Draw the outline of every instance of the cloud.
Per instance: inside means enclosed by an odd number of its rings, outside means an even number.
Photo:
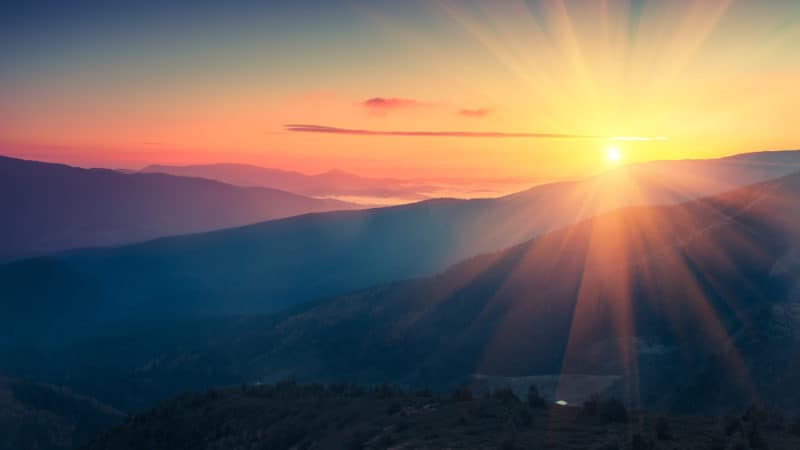
[[[596,139],[607,138],[604,136],[600,136],[573,134],[526,132],[473,131],[405,131],[383,130],[352,129],[310,124],[286,124],[285,129],[292,132],[332,134],[367,136],[385,136],[450,137],[477,138],[527,138],[550,139]]]
[[[361,105],[369,111],[373,113],[382,115],[395,110],[428,107],[432,104],[412,99],[392,97],[393,98],[377,97],[373,97],[362,102]]]
[[[617,136],[612,138],[612,140],[617,141],[665,141],[669,138],[662,136],[649,137],[631,136]]]
[[[464,109],[460,109],[458,113],[463,116],[469,117],[473,117],[478,118],[483,117],[491,113],[493,111],[490,109],[484,108],[472,109],[466,108]]]

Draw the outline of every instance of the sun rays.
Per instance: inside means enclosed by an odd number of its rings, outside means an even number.
[[[559,373],[566,374],[617,374],[623,376],[623,396],[635,406],[652,400],[641,399],[639,381],[645,378],[640,372],[654,369],[641,363],[651,357],[646,349],[654,345],[667,350],[662,356],[679,365],[705,354],[709,360],[693,360],[692,365],[716,364],[740,391],[754,397],[756,391],[737,340],[747,334],[759,309],[776,300],[763,289],[776,256],[781,256],[774,239],[796,232],[797,227],[768,212],[776,209],[794,210],[790,205],[778,206],[792,197],[770,197],[771,188],[755,187],[715,197],[672,206],[650,207],[630,207],[604,213],[534,240],[518,253],[511,275],[504,278],[484,307],[481,317],[484,324],[501,311],[478,371],[505,375],[542,374],[549,363],[531,356],[514,354],[521,340],[535,348],[551,348],[563,333],[565,341]],[[574,211],[591,211],[612,210],[617,206],[644,204],[657,192],[669,192],[673,198],[691,198],[693,186],[703,182],[701,173],[687,175],[685,180],[679,172],[635,172],[623,170],[599,178],[561,207]],[[483,275],[475,275],[469,283]]]

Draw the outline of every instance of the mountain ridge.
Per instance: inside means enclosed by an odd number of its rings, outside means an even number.
[[[320,297],[327,297],[391,281],[431,275],[466,258],[512,246],[538,235],[626,205],[676,203],[700,196],[704,193],[792,169],[791,165],[723,163],[720,169],[708,170],[719,161],[703,161],[671,163],[642,171],[631,169],[579,182],[553,183],[496,199],[434,199],[402,206],[304,215],[218,231],[171,237],[122,247],[72,251],[14,265],[0,265],[0,278],[6,279],[6,302],[15,303],[15,299],[59,297],[62,302],[99,305],[85,313],[90,317],[105,311],[121,319],[127,315],[169,314],[189,311],[193,314],[242,314],[271,312]],[[68,273],[78,273],[84,280],[77,285],[94,286],[87,294],[76,298]],[[39,270],[64,281],[51,283],[46,295],[34,281]],[[684,176],[668,176],[676,167],[694,167]],[[23,264],[29,276],[14,275]],[[60,328],[57,322],[47,326],[48,331]],[[630,197],[618,194],[628,190],[635,192]],[[8,318],[11,327],[18,322]],[[34,325],[37,318],[28,316]]]
[[[790,362],[800,355],[800,344],[785,333],[772,331],[800,276],[794,268],[782,274],[774,268],[787,266],[786,253],[800,246],[800,231],[791,219],[800,209],[800,173],[685,204],[627,208],[602,214],[499,252],[469,258],[434,276],[396,282],[304,304],[272,315],[208,319],[86,341],[56,352],[76,359],[62,362],[77,389],[93,392],[93,378],[110,371],[136,387],[137,401],[170,395],[174,386],[196,390],[212,385],[270,381],[289,376],[301,381],[377,383],[388,380],[411,386],[453,387],[477,373],[496,376],[616,375],[624,380],[613,389],[626,400],[645,407],[718,413],[753,402],[754,395],[792,412],[799,399],[786,392],[784,379],[800,379]],[[122,392],[97,392],[98,397],[113,404],[131,404]],[[123,361],[113,355],[122,347],[128,349]],[[59,382],[59,369],[51,368],[52,382]],[[78,367],[92,367],[92,372],[80,372]],[[767,213],[781,209],[785,217]]]
[[[61,164],[44,163],[0,156],[0,206],[12,219],[0,224],[0,260],[16,259],[81,247],[126,244],[162,236],[223,228],[314,211],[353,208],[352,204],[331,200],[314,199],[283,191],[264,188],[242,188],[211,180],[185,178],[162,174],[124,174],[108,169],[83,169]]]

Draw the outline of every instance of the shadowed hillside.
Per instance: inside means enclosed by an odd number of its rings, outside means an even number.
[[[389,208],[307,215],[204,234],[168,238],[119,248],[79,251],[0,267],[4,307],[25,304],[31,297],[39,302],[70,305],[72,313],[88,321],[168,314],[251,313],[271,312],[320,297],[336,295],[390,281],[430,275],[466,258],[512,246],[540,234],[622,206],[680,202],[781,173],[793,168],[786,160],[775,164],[773,154],[765,153],[744,158],[650,163],[618,170],[586,181],[543,185],[524,192],[496,199],[468,200],[442,199]],[[25,315],[30,330],[42,326],[57,333],[45,307],[42,315]],[[783,160],[798,156],[796,152],[780,153]],[[173,178],[160,175],[136,175],[140,177]],[[45,289],[38,280],[49,280]],[[71,323],[55,320],[67,328]],[[86,289],[74,290],[77,283]],[[202,196],[203,205],[211,201]]]
[[[800,321],[796,313],[798,268],[793,256],[800,240],[794,217],[800,213],[800,175],[794,175],[714,197],[675,206],[627,208],[590,219],[504,251],[469,259],[434,277],[399,282],[317,302],[272,316],[178,321],[75,343],[47,358],[51,366],[24,374],[60,381],[67,372],[73,387],[119,406],[138,407],[183,389],[293,376],[301,380],[348,380],[371,383],[393,380],[406,384],[442,387],[457,385],[475,374],[510,377],[573,375],[612,376],[622,380],[611,390],[634,404],[675,410],[720,412],[761,398],[789,411],[797,408],[800,400],[791,388],[800,375],[794,362],[800,353],[795,331]],[[17,368],[32,367],[24,358],[5,362]],[[95,382],[101,375],[117,380],[112,384]],[[556,395],[570,387],[557,384]]]

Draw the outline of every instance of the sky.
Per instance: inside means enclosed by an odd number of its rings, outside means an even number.
[[[551,180],[584,176],[608,169],[610,151],[626,163],[659,159],[706,158],[751,151],[800,148],[800,2],[795,0],[461,1],[207,1],[139,2],[6,0],[0,18],[0,154],[83,165],[137,169],[150,163],[177,164],[240,162],[314,173],[336,168],[366,175],[412,178],[523,178]]]

